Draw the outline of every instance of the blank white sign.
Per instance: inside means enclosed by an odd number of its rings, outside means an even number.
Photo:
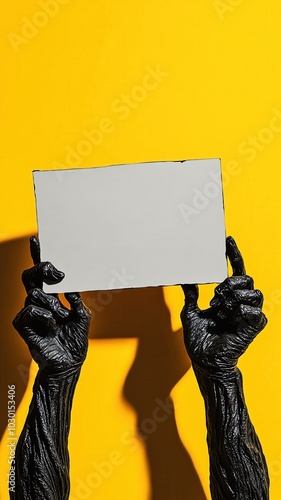
[[[220,159],[210,159],[179,162],[164,162],[121,165],[107,167],[50,171],[34,171],[34,178],[37,208],[38,226],[42,261],[51,261],[54,266],[65,273],[65,279],[58,285],[44,285],[44,291],[55,293],[77,291],[102,290],[193,283],[221,282],[227,275],[225,251],[225,232]]]

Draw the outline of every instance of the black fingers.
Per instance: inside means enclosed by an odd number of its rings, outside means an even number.
[[[182,287],[185,297],[185,311],[193,311],[198,309],[198,304],[199,290],[198,285],[193,284],[189,285],[185,284],[187,285],[182,285]]]
[[[34,265],[40,263],[40,247],[39,240],[34,236],[33,235],[30,239],[30,251],[31,255]]]
[[[34,305],[30,305],[23,309],[18,313],[13,321],[13,325],[23,338],[25,339],[35,331],[39,330],[43,333],[46,331],[51,332],[55,335],[56,327],[56,323],[53,317],[51,312],[41,308]]]
[[[215,288],[215,294],[213,298],[210,303],[211,306],[218,307],[229,295],[233,293],[234,290],[253,290],[254,284],[253,279],[249,276],[246,275],[242,276],[233,276],[228,278]]]
[[[231,265],[233,270],[233,276],[238,276],[245,275],[246,273],[243,259],[241,254],[234,239],[230,236],[226,238],[226,254],[229,259]]]
[[[267,321],[261,309],[263,304],[263,295],[260,290],[253,289],[253,280],[247,276],[235,276],[228,278],[216,288],[214,297],[210,303],[211,306],[221,320],[226,320],[231,324],[237,324],[241,322],[241,318],[244,326],[247,324],[252,326],[252,331],[256,333],[262,329],[263,329]]]
[[[49,311],[53,314],[54,318],[58,320],[61,319],[65,319],[69,317],[69,310],[63,306],[63,305],[60,301],[56,296],[44,293],[40,288],[34,288],[29,291],[25,301],[25,306],[34,305],[40,307]]]
[[[43,262],[37,264],[33,267],[24,271],[22,274],[22,280],[26,290],[28,292],[33,288],[42,288],[43,281],[47,284],[52,284],[59,283],[64,277],[64,273],[58,270],[49,262]]]
[[[222,308],[230,311],[234,311],[241,303],[248,305],[261,308],[263,303],[263,296],[260,290],[236,290],[234,289],[224,296],[219,298],[215,297],[211,302],[211,306],[220,307],[224,307]]]
[[[89,321],[91,317],[91,313],[89,309],[83,303],[79,293],[73,293],[75,292],[71,293],[67,293],[66,292],[65,297],[69,303],[71,308],[71,310],[79,319]]]
[[[261,291],[256,289],[254,290],[236,290],[233,292],[233,296],[234,302],[239,303],[247,304],[253,306],[261,308],[263,304],[263,295]]]

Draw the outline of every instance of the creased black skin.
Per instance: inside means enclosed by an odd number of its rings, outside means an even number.
[[[32,356],[38,364],[39,368],[33,390],[33,397],[25,424],[17,445],[15,458],[16,478],[15,492],[10,490],[10,499],[15,500],[68,500],[70,487],[69,474],[68,436],[70,427],[70,419],[73,396],[82,365],[87,353],[90,312],[83,304],[78,293],[64,294],[70,305],[70,309],[65,308],[56,295],[48,295],[42,291],[42,283],[56,283],[62,280],[64,275],[48,262],[40,263],[40,250],[38,240],[33,236],[30,241],[32,255],[35,266],[22,274],[23,282],[28,293],[24,307],[13,321],[14,326],[28,345]]]
[[[185,303],[181,315],[186,349],[191,359],[194,371],[205,403],[208,447],[210,462],[210,487],[213,500],[267,500],[269,496],[269,481],[266,461],[258,438],[249,417],[243,393],[242,376],[236,365],[239,357],[243,354],[259,332],[265,327],[267,321],[261,309],[263,297],[259,290],[254,290],[253,279],[246,275],[242,257],[233,238],[228,237],[226,241],[227,254],[233,269],[233,276],[228,278],[215,289],[215,294],[208,310],[200,310],[197,304],[199,288],[195,285],[183,285]]]

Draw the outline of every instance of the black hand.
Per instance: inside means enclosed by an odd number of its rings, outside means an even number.
[[[267,321],[261,309],[263,300],[262,292],[254,289],[253,279],[245,274],[245,269],[242,257],[233,238],[229,237],[226,242],[227,254],[233,269],[233,275],[216,287],[214,297],[210,303],[210,308],[202,311],[198,306],[198,285],[182,285],[185,296],[185,304],[181,314],[183,326],[186,349],[192,361],[207,369],[227,369],[236,366],[238,359],[257,335],[265,326]]]

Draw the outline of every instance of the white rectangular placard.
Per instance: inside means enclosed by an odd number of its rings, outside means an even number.
[[[54,266],[65,273],[65,277],[61,283],[53,286],[44,285],[44,290],[51,293],[129,288],[192,283],[222,282],[227,276],[225,249],[225,231],[220,159],[205,159],[180,162],[160,162],[53,171],[34,171],[39,236],[42,261],[51,261]]]

